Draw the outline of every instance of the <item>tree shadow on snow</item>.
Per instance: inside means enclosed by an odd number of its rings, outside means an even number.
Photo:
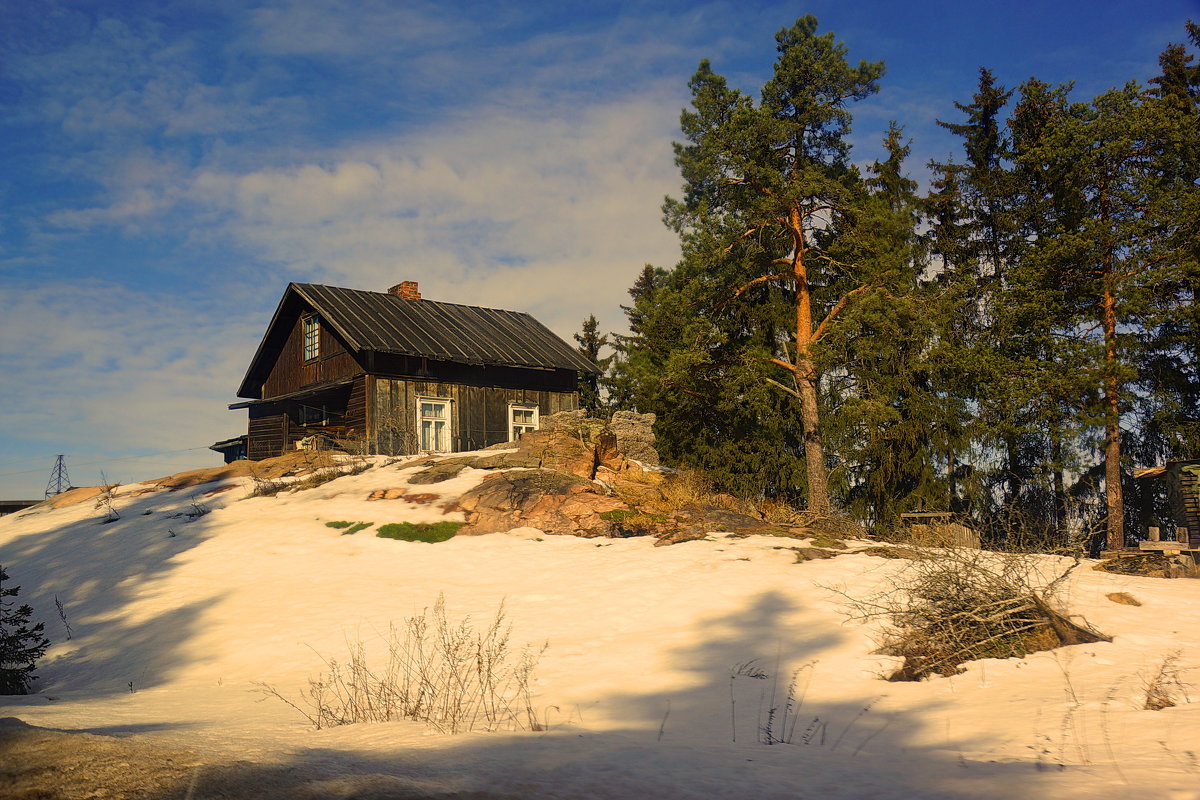
[[[837,695],[835,666],[822,671],[821,659],[847,644],[847,633],[832,624],[797,630],[787,621],[794,601],[769,590],[742,607],[707,619],[700,641],[674,649],[668,667],[686,674],[671,691],[637,690],[641,665],[628,665],[630,689],[597,699],[594,703],[623,724],[618,730],[589,730],[585,725],[555,724],[549,731],[519,734],[470,734],[441,740],[432,746],[402,748],[366,755],[334,745],[342,731],[351,746],[359,729],[345,728],[313,733],[314,745],[276,764],[227,763],[202,766],[157,800],[180,797],[261,800],[327,798],[382,800],[406,798],[652,798],[678,800],[862,797],[883,798],[1010,798],[1016,785],[1027,796],[1051,796],[1057,784],[1070,783],[1078,773],[1040,770],[1035,762],[997,763],[969,759],[970,741],[949,742],[938,748],[914,744],[920,738],[929,739],[925,720],[938,719],[937,707],[925,706],[921,719],[888,707],[886,695],[896,686],[878,681],[879,702],[867,703],[850,687],[845,701],[812,700]],[[784,718],[792,672],[799,667],[795,692]],[[804,692],[805,682],[824,683],[833,690]],[[411,723],[393,723],[401,736],[411,737]],[[386,724],[370,730],[376,743]]]
[[[163,490],[134,497],[117,497],[120,518],[106,523],[103,509],[92,510],[92,500],[80,504],[89,511],[87,517],[48,530],[16,536],[0,547],[0,563],[4,564],[13,584],[22,587],[17,601],[31,605],[53,647],[38,664],[36,690],[44,694],[82,689],[90,693],[113,694],[151,688],[166,680],[174,668],[182,665],[181,647],[201,628],[204,609],[219,596],[216,592],[205,598],[167,608],[152,616],[132,619],[127,610],[137,596],[156,590],[155,582],[175,568],[178,556],[206,541],[210,518],[196,513],[192,493]],[[64,513],[60,510],[33,513]]]

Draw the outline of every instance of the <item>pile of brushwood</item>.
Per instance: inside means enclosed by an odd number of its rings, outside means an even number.
[[[1060,646],[1110,640],[1079,618],[1069,618],[1060,602],[1061,589],[1078,561],[1064,566],[1061,560],[1019,553],[1001,553],[983,550],[950,548],[922,552],[894,577],[884,590],[864,600],[851,600],[857,618],[883,620],[880,653],[903,658],[902,666],[889,676],[889,680],[920,680],[931,676],[959,674],[963,663],[979,659],[1019,657]]]

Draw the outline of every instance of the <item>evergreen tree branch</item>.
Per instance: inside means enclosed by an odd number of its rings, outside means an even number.
[[[791,273],[784,273],[758,277],[745,284],[736,290],[730,299],[735,299],[754,286],[767,282],[787,279],[793,277]],[[789,261],[784,263],[791,263]]]
[[[787,393],[799,399],[801,398],[800,393],[795,389],[787,386],[769,377],[764,377],[764,380],[768,383],[773,385],[781,389]]]
[[[862,293],[873,287],[869,284],[863,284],[842,296],[817,327],[810,340],[810,344],[814,344],[818,342],[827,331],[829,325],[845,308],[853,297]]]

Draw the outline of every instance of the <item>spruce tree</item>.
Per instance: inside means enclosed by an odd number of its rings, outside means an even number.
[[[860,212],[853,216],[854,230],[845,230],[833,246],[837,257],[856,260],[880,290],[866,294],[842,315],[842,335],[831,341],[822,358],[839,377],[830,381],[826,399],[831,443],[842,465],[834,474],[844,490],[846,511],[881,528],[894,527],[902,511],[947,507],[949,490],[944,476],[933,468],[945,446],[941,421],[951,414],[933,383],[937,325],[950,308],[940,287],[921,278],[926,266],[923,243],[917,232],[920,223],[915,182],[904,174],[904,161],[910,150],[897,123],[892,122],[884,140],[886,159],[872,163]]]
[[[990,485],[1003,489],[1002,515],[1019,506],[1027,490],[1036,456],[1032,454],[1035,425],[1021,412],[1025,407],[1013,401],[1010,392],[1031,350],[1007,321],[1012,265],[1018,261],[1021,243],[1016,230],[1014,187],[1010,164],[1012,151],[1003,113],[1013,92],[999,85],[990,70],[981,67],[977,89],[970,104],[955,103],[956,108],[967,116],[966,122],[937,121],[939,125],[961,137],[966,159],[955,171],[961,198],[961,251],[958,256],[960,274],[965,271],[970,277],[960,310],[964,325],[959,329],[963,374],[958,381],[978,415],[975,431],[990,451],[999,451],[1001,461],[990,469]],[[978,496],[983,501],[996,493],[989,491]]]
[[[600,384],[606,394],[608,411],[637,410],[651,410],[646,394],[647,388],[655,379],[646,371],[653,368],[647,358],[650,347],[645,338],[647,316],[654,308],[656,291],[666,280],[667,271],[646,264],[634,284],[628,291],[633,304],[619,306],[627,317],[630,331],[628,335],[612,334],[612,352],[605,375],[601,377]]]
[[[578,388],[580,395],[580,405],[593,417],[600,417],[604,408],[604,403],[600,393],[600,378],[608,369],[614,356],[600,357],[600,350],[609,345],[607,336],[599,334],[597,321],[594,315],[589,315],[583,324],[581,333],[574,334],[574,338],[578,345],[577,352],[596,366],[598,373],[580,373],[578,380]]]
[[[42,635],[45,626],[41,622],[31,625],[32,608],[28,605],[16,606],[15,602],[6,598],[15,598],[21,590],[19,586],[5,587],[4,583],[9,577],[0,564],[0,694],[27,694],[35,674],[36,663],[44,654],[50,642]]]
[[[1054,87],[1034,78],[1023,84],[1009,124],[1013,149],[1014,216],[1021,246],[1015,249],[998,334],[1021,342],[1020,357],[1014,364],[1016,377],[1008,394],[1013,407],[1022,409],[1024,441],[1028,444],[1029,483],[1020,510],[1026,527],[1040,528],[1034,534],[1062,543],[1070,518],[1068,475],[1083,472],[1080,456],[1087,450],[1081,418],[1094,390],[1069,293],[1072,283],[1064,278],[1077,268],[1070,249],[1062,246],[1081,230],[1084,202],[1068,152],[1046,145],[1070,114],[1069,85]]]
[[[1156,187],[1147,210],[1162,238],[1156,255],[1162,262],[1166,278],[1158,283],[1152,318],[1148,320],[1147,347],[1139,363],[1140,379],[1146,385],[1145,404],[1139,435],[1133,443],[1143,463],[1159,463],[1164,460],[1200,458],[1200,70],[1200,66],[1184,44],[1169,44],[1160,57],[1161,74],[1150,82],[1152,87],[1144,103],[1146,112],[1152,115],[1159,130],[1153,166]],[[1192,45],[1200,48],[1200,27],[1189,21],[1185,29]]]

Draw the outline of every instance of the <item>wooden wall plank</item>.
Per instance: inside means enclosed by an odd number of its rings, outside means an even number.
[[[263,385],[263,398],[270,398],[296,391],[313,384],[361,374],[365,371],[345,348],[336,334],[322,322],[321,326],[320,357],[307,363],[303,359],[303,317],[296,320],[277,356]]]
[[[372,438],[379,452],[391,454],[413,454],[419,446],[417,423],[418,404],[422,397],[446,398],[451,401],[452,444],[455,450],[477,449],[508,441],[509,403],[537,403],[541,417],[576,407],[575,393],[463,385],[422,379],[374,377],[371,395],[374,401],[369,404],[372,421]]]

